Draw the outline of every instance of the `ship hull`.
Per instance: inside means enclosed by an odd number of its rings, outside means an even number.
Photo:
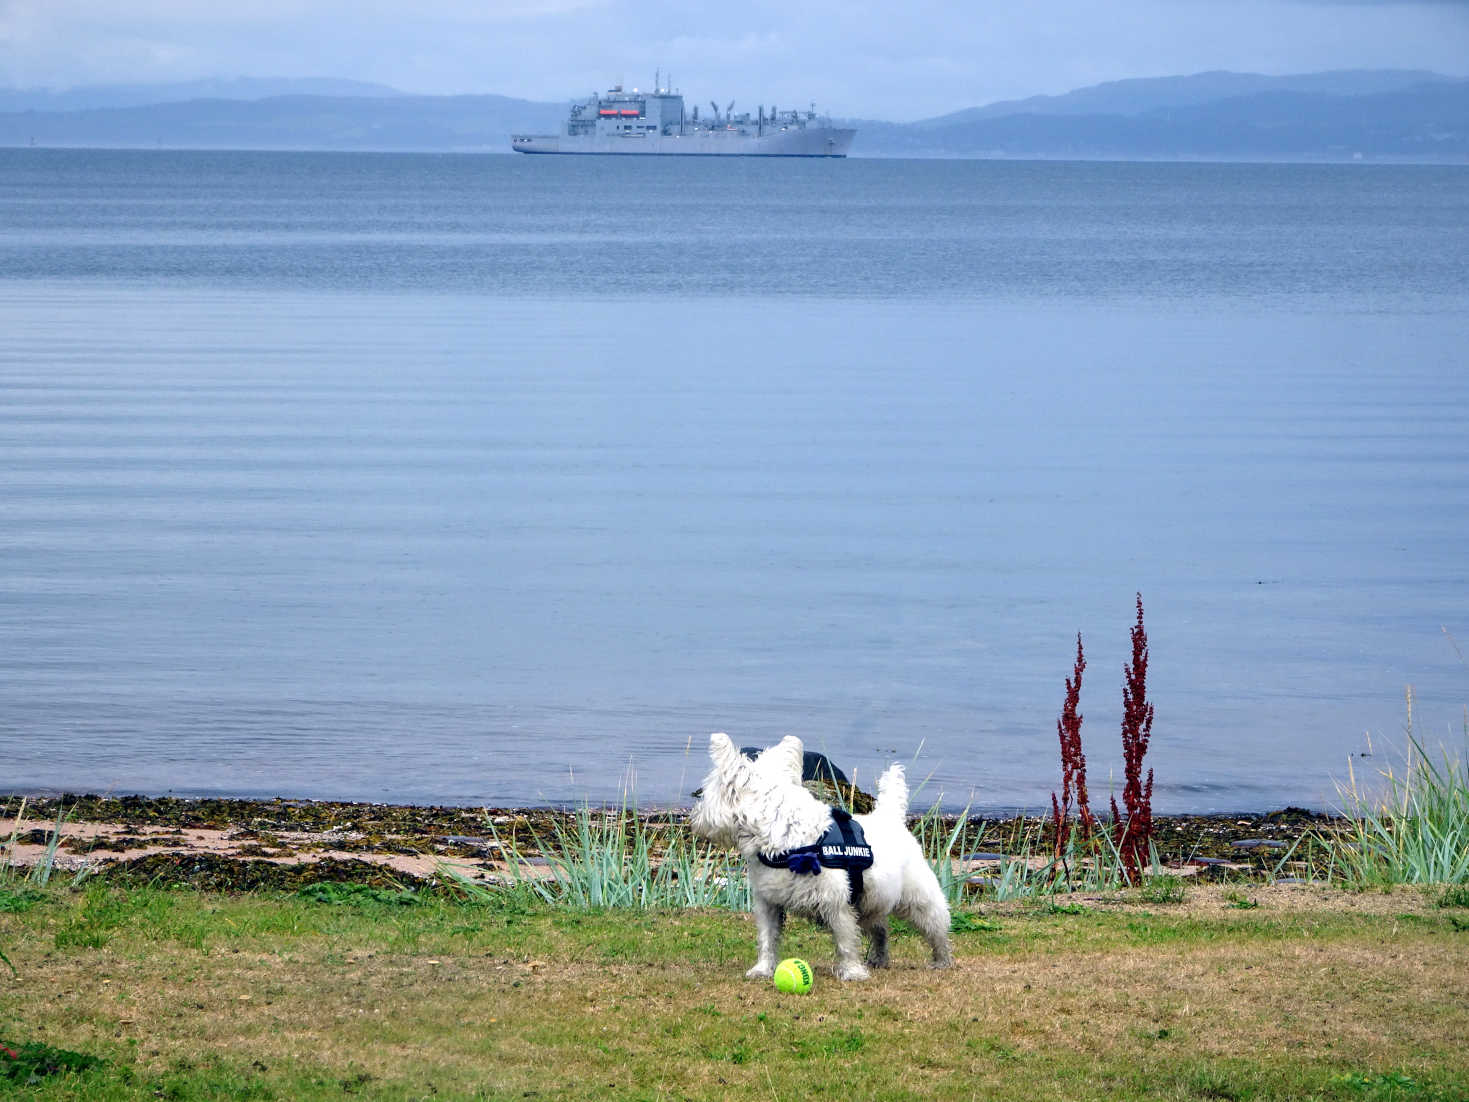
[[[590,135],[566,136],[544,135],[514,136],[511,146],[515,151],[530,154],[721,156],[748,156],[836,158],[847,157],[856,130],[819,127],[803,127],[757,135],[744,134],[734,131],[696,131],[680,135]]]

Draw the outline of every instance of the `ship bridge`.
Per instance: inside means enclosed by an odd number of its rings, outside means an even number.
[[[684,103],[682,95],[666,89],[657,89],[648,93],[624,91],[620,85],[602,94],[573,103],[563,132],[568,137],[574,138],[586,136],[621,137],[672,136],[682,132],[684,125]]]

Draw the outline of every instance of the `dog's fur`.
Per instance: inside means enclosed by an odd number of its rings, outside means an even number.
[[[824,868],[817,875],[800,875],[760,863],[759,854],[771,857],[815,842],[827,828],[831,811],[802,786],[803,745],[792,735],[749,761],[722,732],[710,736],[710,755],[713,765],[691,817],[692,829],[700,836],[739,848],[746,862],[757,928],[757,963],[745,974],[752,978],[772,976],[778,959],[781,929],[786,911],[812,916],[830,928],[836,946],[836,976],[843,980],[868,979],[869,973],[860,957],[861,932],[871,940],[865,964],[875,967],[888,965],[888,915],[896,915],[915,925],[929,943],[934,968],[952,964],[949,940],[950,915],[947,901],[913,834],[907,829],[908,789],[901,764],[892,765],[879,780],[876,806],[870,814],[855,817],[873,851],[874,864],[863,873],[864,891],[858,909],[850,904],[847,872]]]

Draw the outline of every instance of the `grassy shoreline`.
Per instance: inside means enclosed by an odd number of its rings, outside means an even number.
[[[1469,1099],[1463,1044],[1469,1033],[1469,889],[1364,878],[1316,881],[1347,853],[1366,855],[1362,820],[1330,820],[1294,810],[1259,816],[1160,818],[1156,864],[1137,889],[1097,873],[1098,852],[1066,851],[1093,871],[1059,877],[1044,819],[923,818],[915,824],[955,901],[955,969],[929,972],[920,939],[897,923],[893,968],[860,985],[835,981],[826,931],[794,919],[785,949],[818,965],[817,989],[804,999],[743,978],[754,940],[730,856],[695,847],[682,812],[485,810],[330,803],[86,798],[33,805],[0,836],[0,1087],[34,1099],[408,1098],[731,1099]],[[1380,820],[1389,837],[1407,837],[1408,820]],[[1462,828],[1458,801],[1438,818]],[[1319,849],[1295,869],[1297,848]]]
[[[1462,1044],[1469,1031],[1469,908],[1437,906],[1434,893],[1418,889],[1355,893],[1312,887],[1193,885],[1177,903],[1147,903],[1137,892],[988,905],[956,922],[954,970],[929,972],[917,936],[897,932],[894,967],[864,984],[839,984],[830,973],[828,935],[804,922],[792,923],[787,950],[818,965],[816,990],[801,998],[743,978],[754,944],[749,917],[723,911],[565,911],[507,899],[502,906],[432,894],[402,902],[385,893],[222,894],[95,883],[81,891],[52,886],[0,915],[0,931],[17,972],[0,983],[0,1043],[42,1042],[104,1061],[90,1070],[43,1077],[23,1090],[25,1098],[359,1098],[778,1099],[812,1098],[1177,1099],[1465,1099],[1469,1094]]]
[[[53,855],[60,872],[80,869],[215,889],[294,888],[314,880],[378,883],[434,880],[445,863],[471,876],[504,871],[506,849],[533,858],[573,825],[581,812],[546,808],[486,809],[278,799],[264,800],[82,795],[27,799],[15,860],[24,865],[40,858],[58,821],[62,835]],[[1179,872],[1214,874],[1221,866],[1198,862],[1225,862],[1224,868],[1239,874],[1266,874],[1310,833],[1340,829],[1342,822],[1294,808],[1264,814],[1157,816],[1154,824],[1160,861]],[[1033,815],[967,819],[941,814],[933,819],[938,830],[957,831],[952,848],[956,855],[978,852],[1032,853],[1047,835],[1048,819]],[[609,808],[591,813],[629,816],[657,842],[686,838],[686,811]],[[0,847],[15,833],[19,796],[0,804]]]

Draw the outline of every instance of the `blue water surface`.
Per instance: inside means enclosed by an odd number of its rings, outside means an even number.
[[[824,162],[0,150],[0,788],[280,795],[439,803],[680,802],[703,774],[708,731],[757,744],[794,732],[865,782],[893,758],[909,762],[923,801],[998,810],[1042,805],[1059,782],[1055,726],[1080,631],[1089,656],[1081,702],[1094,801],[1120,785],[1121,682],[1138,591],[1146,602],[1158,810],[1330,807],[1351,755],[1367,777],[1401,745],[1410,683],[1419,735],[1463,751],[1469,630],[1469,170],[1463,167],[879,161]]]

